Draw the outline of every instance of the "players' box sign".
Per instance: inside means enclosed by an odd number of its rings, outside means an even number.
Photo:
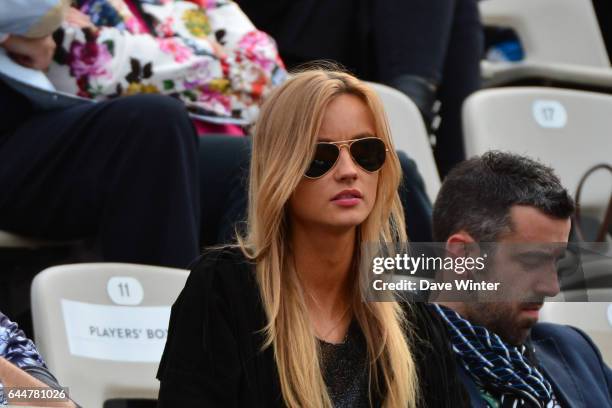
[[[76,356],[105,360],[148,363],[159,362],[166,342],[170,312],[170,306],[155,307],[100,305],[62,299],[61,303],[70,353]]]

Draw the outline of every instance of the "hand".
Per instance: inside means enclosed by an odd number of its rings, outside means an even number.
[[[89,16],[83,13],[79,10],[73,7],[69,7],[66,11],[64,18],[65,22],[70,25],[75,26],[82,29],[88,28],[96,31],[96,26],[92,22]]]
[[[9,54],[15,61],[21,65],[38,70],[46,70],[50,64],[55,51],[56,45],[53,39],[50,35],[39,38],[27,38],[15,35],[11,35],[7,40],[0,45],[2,47],[6,49]]]
[[[224,59],[227,58],[227,54],[224,48],[220,43],[213,39],[210,39],[211,44],[216,56],[220,59]]]

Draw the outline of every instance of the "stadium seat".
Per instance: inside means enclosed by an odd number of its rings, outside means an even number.
[[[580,179],[591,166],[602,163],[612,164],[612,145],[609,132],[612,127],[612,96],[589,92],[549,88],[527,87],[509,87],[478,91],[468,98],[463,107],[464,138],[468,157],[493,149],[514,152],[535,158],[552,167],[572,194],[576,192]],[[607,172],[595,172],[585,185],[581,199],[582,213],[600,218],[609,201],[612,188],[612,180]]]
[[[433,203],[440,187],[440,179],[426,129],[419,111],[415,104],[404,94],[390,87],[381,84],[368,82],[368,85],[374,89],[382,100],[390,125],[391,131],[396,149],[403,151],[416,162],[418,169],[424,180],[427,193]]]
[[[485,86],[490,87],[515,83],[532,84],[546,80],[561,84],[565,87],[580,89],[594,88],[612,90],[612,75],[610,71],[610,62],[591,0],[487,0],[479,2],[479,6],[483,23],[488,26],[500,26],[514,29],[520,39],[525,56],[523,61],[510,63],[499,63],[483,62],[482,70]]]
[[[184,270],[141,265],[109,263],[93,263],[58,266],[46,269],[36,276],[32,285],[32,310],[36,342],[49,367],[63,385],[69,387],[70,396],[83,407],[102,408],[105,401],[112,399],[156,399],[159,385],[155,375],[166,339],[170,308],[184,285],[189,272]]]
[[[511,28],[515,30],[519,37],[525,53],[525,62],[573,64],[603,68],[609,68],[610,64],[595,12],[591,0],[487,0],[479,2],[479,7],[483,24],[490,26],[497,26]]]
[[[570,325],[579,328],[588,334],[598,346],[606,363],[612,367],[612,303],[608,302],[547,302],[541,310],[540,321],[553,323]]]

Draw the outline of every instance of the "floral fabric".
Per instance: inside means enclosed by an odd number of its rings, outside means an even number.
[[[58,90],[97,100],[139,93],[162,93],[180,98],[192,113],[216,117],[222,120],[238,119],[240,123],[250,123],[256,118],[260,101],[271,89],[285,80],[286,73],[273,39],[263,32],[258,31],[234,2],[226,0],[139,0],[144,15],[135,14],[125,0],[81,0],[74,5],[89,17],[96,26],[96,30],[76,28],[65,23],[56,36],[58,47],[54,61],[47,75]]]
[[[8,319],[5,315],[0,312],[0,357],[4,358],[18,367],[23,369],[24,367],[34,366],[46,368],[44,361],[38,352],[33,342],[25,336],[22,330],[18,328],[17,324]]]

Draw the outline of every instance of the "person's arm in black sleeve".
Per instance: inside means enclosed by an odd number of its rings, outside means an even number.
[[[215,276],[223,273],[223,269],[231,266],[224,266],[209,259],[203,259],[192,271],[182,292],[173,306],[170,321],[168,339],[157,376],[160,381],[158,407],[234,407],[238,406],[238,389],[241,373],[239,355],[235,338],[229,304],[232,299],[227,299]]]

